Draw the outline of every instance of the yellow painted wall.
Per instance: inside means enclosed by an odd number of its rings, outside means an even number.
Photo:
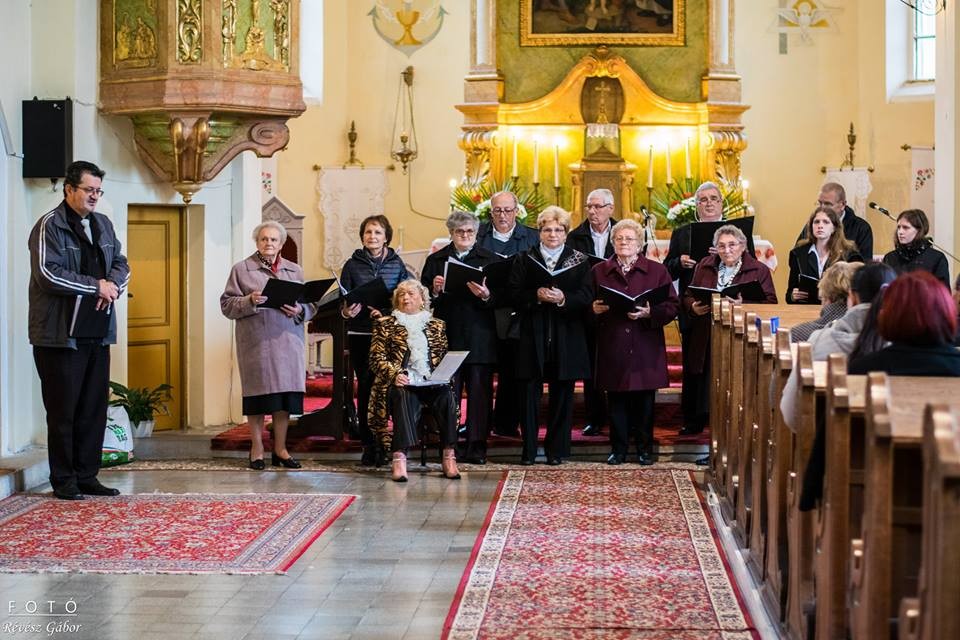
[[[317,211],[316,175],[312,165],[331,166],[342,164],[349,157],[346,134],[353,119],[359,135],[356,154],[368,166],[392,165],[389,152],[400,74],[407,65],[414,66],[414,108],[420,152],[410,171],[411,197],[414,209],[439,219],[435,220],[415,215],[408,204],[408,178],[398,169],[387,172],[389,187],[385,211],[395,228],[394,247],[402,243],[405,249],[425,248],[433,238],[447,235],[443,222],[448,212],[450,178],[459,178],[463,171],[463,156],[456,143],[463,117],[453,106],[463,101],[463,79],[469,69],[470,8],[468,0],[443,3],[448,13],[436,38],[408,57],[377,36],[368,15],[372,2],[326,0],[324,20],[324,79],[323,104],[310,106],[301,117],[290,121],[291,142],[278,159],[278,194],[292,209],[307,216],[304,222],[305,241],[304,264],[307,275],[322,273],[320,249],[323,241],[322,221]]]
[[[899,148],[901,144],[931,145],[934,133],[933,102],[887,103],[884,70],[884,5],[872,0],[842,3],[842,11],[832,14],[837,26],[833,32],[813,32],[813,45],[802,45],[797,36],[789,36],[787,55],[778,54],[778,35],[772,27],[774,6],[760,10],[754,2],[742,0],[736,3],[736,68],[743,78],[743,101],[752,107],[744,116],[749,146],[743,157],[743,175],[751,181],[751,200],[758,211],[758,233],[774,242],[783,266],[774,276],[782,298],[787,280],[786,256],[808,215],[813,211],[822,177],[820,166],[838,166],[847,151],[846,134],[852,121],[857,132],[856,163],[874,165],[871,199],[883,204],[894,213],[909,205],[910,155]],[[870,210],[866,216],[874,231],[876,254],[891,250],[894,223]]]

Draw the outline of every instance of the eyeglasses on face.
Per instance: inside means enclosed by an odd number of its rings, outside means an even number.
[[[731,251],[735,250],[741,246],[741,242],[733,242],[729,243],[719,243],[717,246],[718,251]]]
[[[698,204],[717,203],[721,202],[722,198],[714,195],[715,196],[703,196],[698,198],[697,201]]]
[[[586,204],[585,207],[588,210],[595,210],[604,208],[612,205],[612,203],[606,203],[602,204]]]
[[[559,234],[566,233],[566,229],[562,227],[544,227],[540,229],[540,233],[549,234]]]
[[[104,196],[104,191],[100,188],[80,186],[73,186],[73,188],[82,191],[88,195],[95,195],[98,197]]]
[[[490,209],[493,214],[502,215],[514,213],[517,209],[514,207],[498,207]]]
[[[455,229],[453,232],[455,235],[463,237],[475,235],[476,234],[476,230],[472,228],[468,228],[466,229]]]

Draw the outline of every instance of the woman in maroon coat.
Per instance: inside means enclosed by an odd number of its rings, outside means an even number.
[[[597,321],[597,342],[594,375],[597,389],[607,390],[611,421],[611,453],[607,461],[611,466],[624,463],[628,450],[631,430],[635,434],[639,464],[653,465],[652,452],[654,402],[657,389],[668,386],[668,377],[663,327],[677,316],[679,302],[670,275],[664,266],[641,255],[641,227],[635,220],[626,219],[617,223],[610,232],[615,255],[595,266],[592,271],[595,293],[593,308]],[[609,304],[616,295],[612,290],[634,297],[659,287],[666,287],[667,297],[662,301],[624,308]]]
[[[734,225],[725,225],[715,232],[713,245],[717,250],[717,255],[710,255],[701,260],[695,268],[691,286],[723,289],[728,286],[758,281],[763,291],[763,298],[742,300],[738,295],[737,301],[749,303],[767,303],[776,304],[778,301],[770,270],[746,251],[746,236]],[[709,387],[707,379],[710,367],[711,304],[697,301],[689,287],[683,297],[684,309],[691,319],[690,344],[684,343],[683,364],[683,387],[682,406],[684,425],[695,425],[696,431],[702,431],[709,419]]]

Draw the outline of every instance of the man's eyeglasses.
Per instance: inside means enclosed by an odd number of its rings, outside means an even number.
[[[72,188],[82,191],[88,195],[95,195],[98,197],[104,196],[104,191],[99,188],[79,186],[75,186]]]
[[[506,208],[498,207],[496,208],[492,208],[491,211],[494,214],[502,215],[503,214],[509,214],[513,213],[518,210],[514,207]]]
[[[612,203],[606,203],[604,204],[586,204],[585,207],[588,210],[592,210],[601,209],[610,206],[612,206]]]

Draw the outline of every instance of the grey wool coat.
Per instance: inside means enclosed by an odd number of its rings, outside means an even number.
[[[283,258],[275,275],[254,254],[233,266],[220,301],[223,315],[235,321],[235,332],[238,364],[244,398],[282,392],[305,392],[305,343],[303,322],[310,319],[316,311],[315,305],[303,304],[304,318],[290,318],[279,310],[254,306],[249,296],[254,291],[263,290],[269,278],[300,282],[304,281],[302,269],[296,264]]]

